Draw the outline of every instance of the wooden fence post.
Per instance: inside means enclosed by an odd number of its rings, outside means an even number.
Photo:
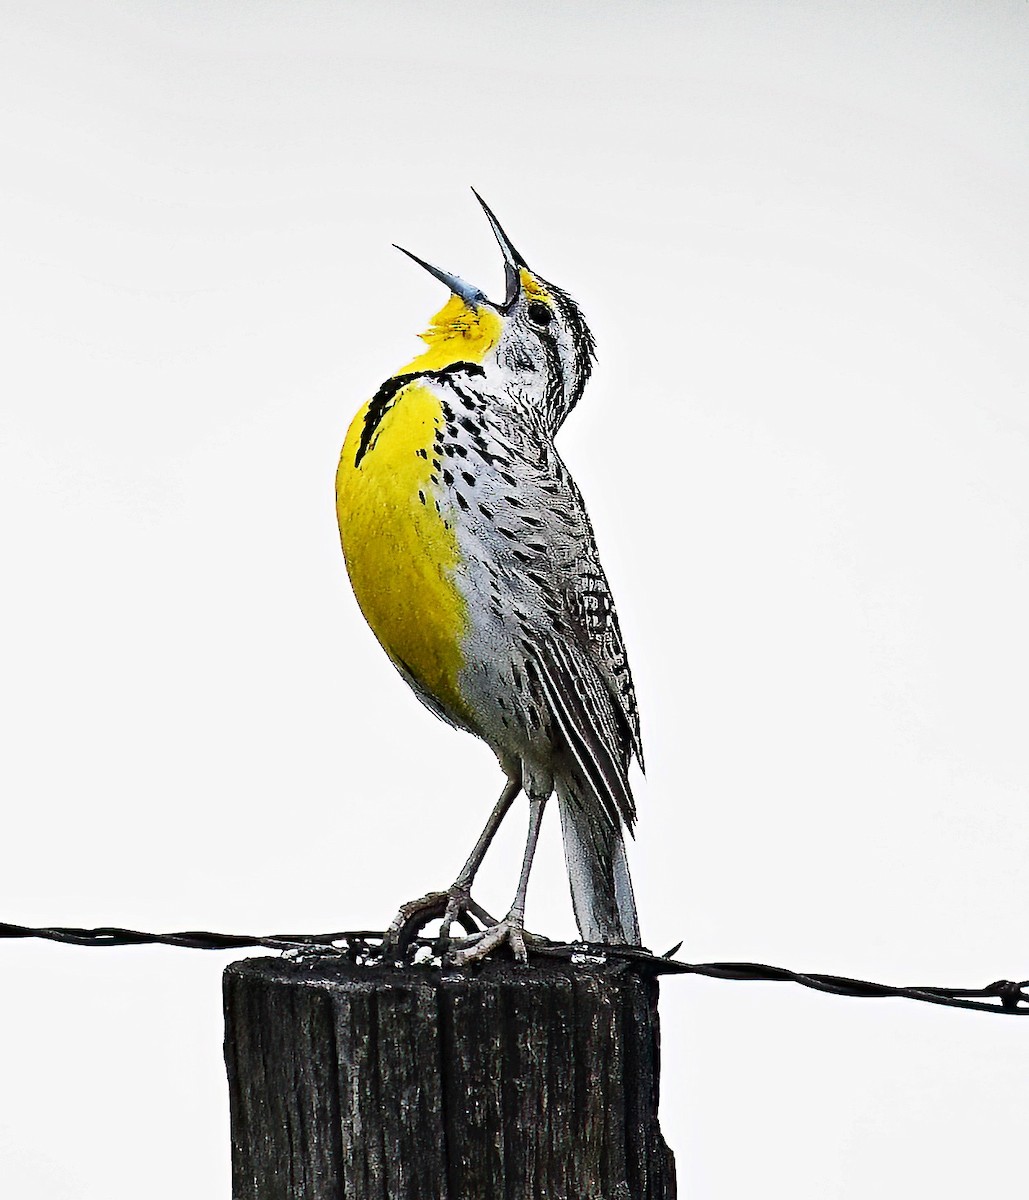
[[[234,1200],[674,1200],[674,1160],[662,1137],[657,1118],[659,1061],[657,982],[622,964],[587,965],[535,959],[529,967],[491,960],[474,970],[358,965],[327,957],[307,962],[255,957],[232,964],[225,971],[226,1059],[230,1092]]]

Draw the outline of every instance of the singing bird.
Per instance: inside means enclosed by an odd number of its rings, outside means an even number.
[[[583,393],[594,362],[594,340],[575,301],[530,269],[484,201],[476,194],[504,254],[505,301],[494,303],[479,289],[403,250],[452,292],[422,338],[428,348],[385,383],[357,413],[345,438],[336,480],[338,522],[347,569],[362,613],[397,670],[435,716],[488,742],[508,779],[476,846],[451,888],[404,907],[402,918],[446,900],[443,936],[465,912],[486,919],[486,928],[457,946],[457,963],[479,959],[506,941],[519,960],[526,960],[525,897],[544,806],[556,792],[575,918],[584,942],[639,944],[639,927],[623,837],[636,818],[628,775],[632,756],[643,766],[637,705],[622,634],[581,494],[554,446],[555,436]],[[472,883],[490,842],[520,791],[528,798],[529,829],[517,891],[506,919],[494,921],[471,898]]]

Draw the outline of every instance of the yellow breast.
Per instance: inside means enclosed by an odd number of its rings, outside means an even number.
[[[415,380],[389,394],[389,384],[357,413],[347,434],[337,474],[337,514],[347,568],[362,612],[389,656],[458,721],[470,718],[459,691],[458,676],[464,664],[461,646],[467,623],[467,606],[453,579],[461,557],[456,533],[437,506],[433,446],[436,432],[444,426],[441,404],[431,385]],[[459,361],[481,363],[501,336],[501,317],[490,306],[472,307],[453,295],[422,336],[427,348],[402,372],[437,371]]]
[[[436,507],[432,442],[443,421],[440,403],[430,387],[416,380],[399,390],[382,413],[375,411],[373,400],[358,412],[348,431],[337,474],[337,512],[344,555],[357,600],[368,623],[391,658],[457,718],[467,715],[457,687],[458,674],[464,663],[461,646],[467,618],[466,606],[454,582],[454,571],[461,558],[456,535]]]

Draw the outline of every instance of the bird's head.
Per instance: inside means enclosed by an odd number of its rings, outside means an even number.
[[[577,305],[567,293],[546,281],[528,267],[485,202],[475,193],[487,216],[504,256],[506,291],[504,302],[491,301],[480,289],[398,247],[451,290],[452,296],[423,337],[430,348],[408,368],[438,368],[463,359],[482,364],[490,377],[495,371],[509,392],[533,405],[554,433],[580,398],[595,360],[594,339]]]

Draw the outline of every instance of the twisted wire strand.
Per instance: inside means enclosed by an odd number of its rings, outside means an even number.
[[[855,998],[897,997],[933,1004],[1010,1015],[1029,1015],[1029,981],[998,980],[982,988],[911,987],[893,986],[829,974],[796,972],[783,968],[745,962],[690,963],[674,958],[678,945],[660,957],[643,948],[624,946],[593,946],[580,943],[557,943],[534,937],[531,944],[531,955],[576,963],[607,964],[636,969],[656,976],[693,974],[716,979],[794,983],[813,990]],[[439,961],[439,942],[429,937],[412,937],[399,946],[391,946],[382,931],[347,931],[319,934],[238,935],[199,931],[148,933],[117,927],[80,928],[70,927],[36,928],[0,922],[0,939],[41,939],[66,944],[94,947],[157,945],[206,950],[265,948],[298,957],[336,956],[359,964],[394,963],[401,965]]]

